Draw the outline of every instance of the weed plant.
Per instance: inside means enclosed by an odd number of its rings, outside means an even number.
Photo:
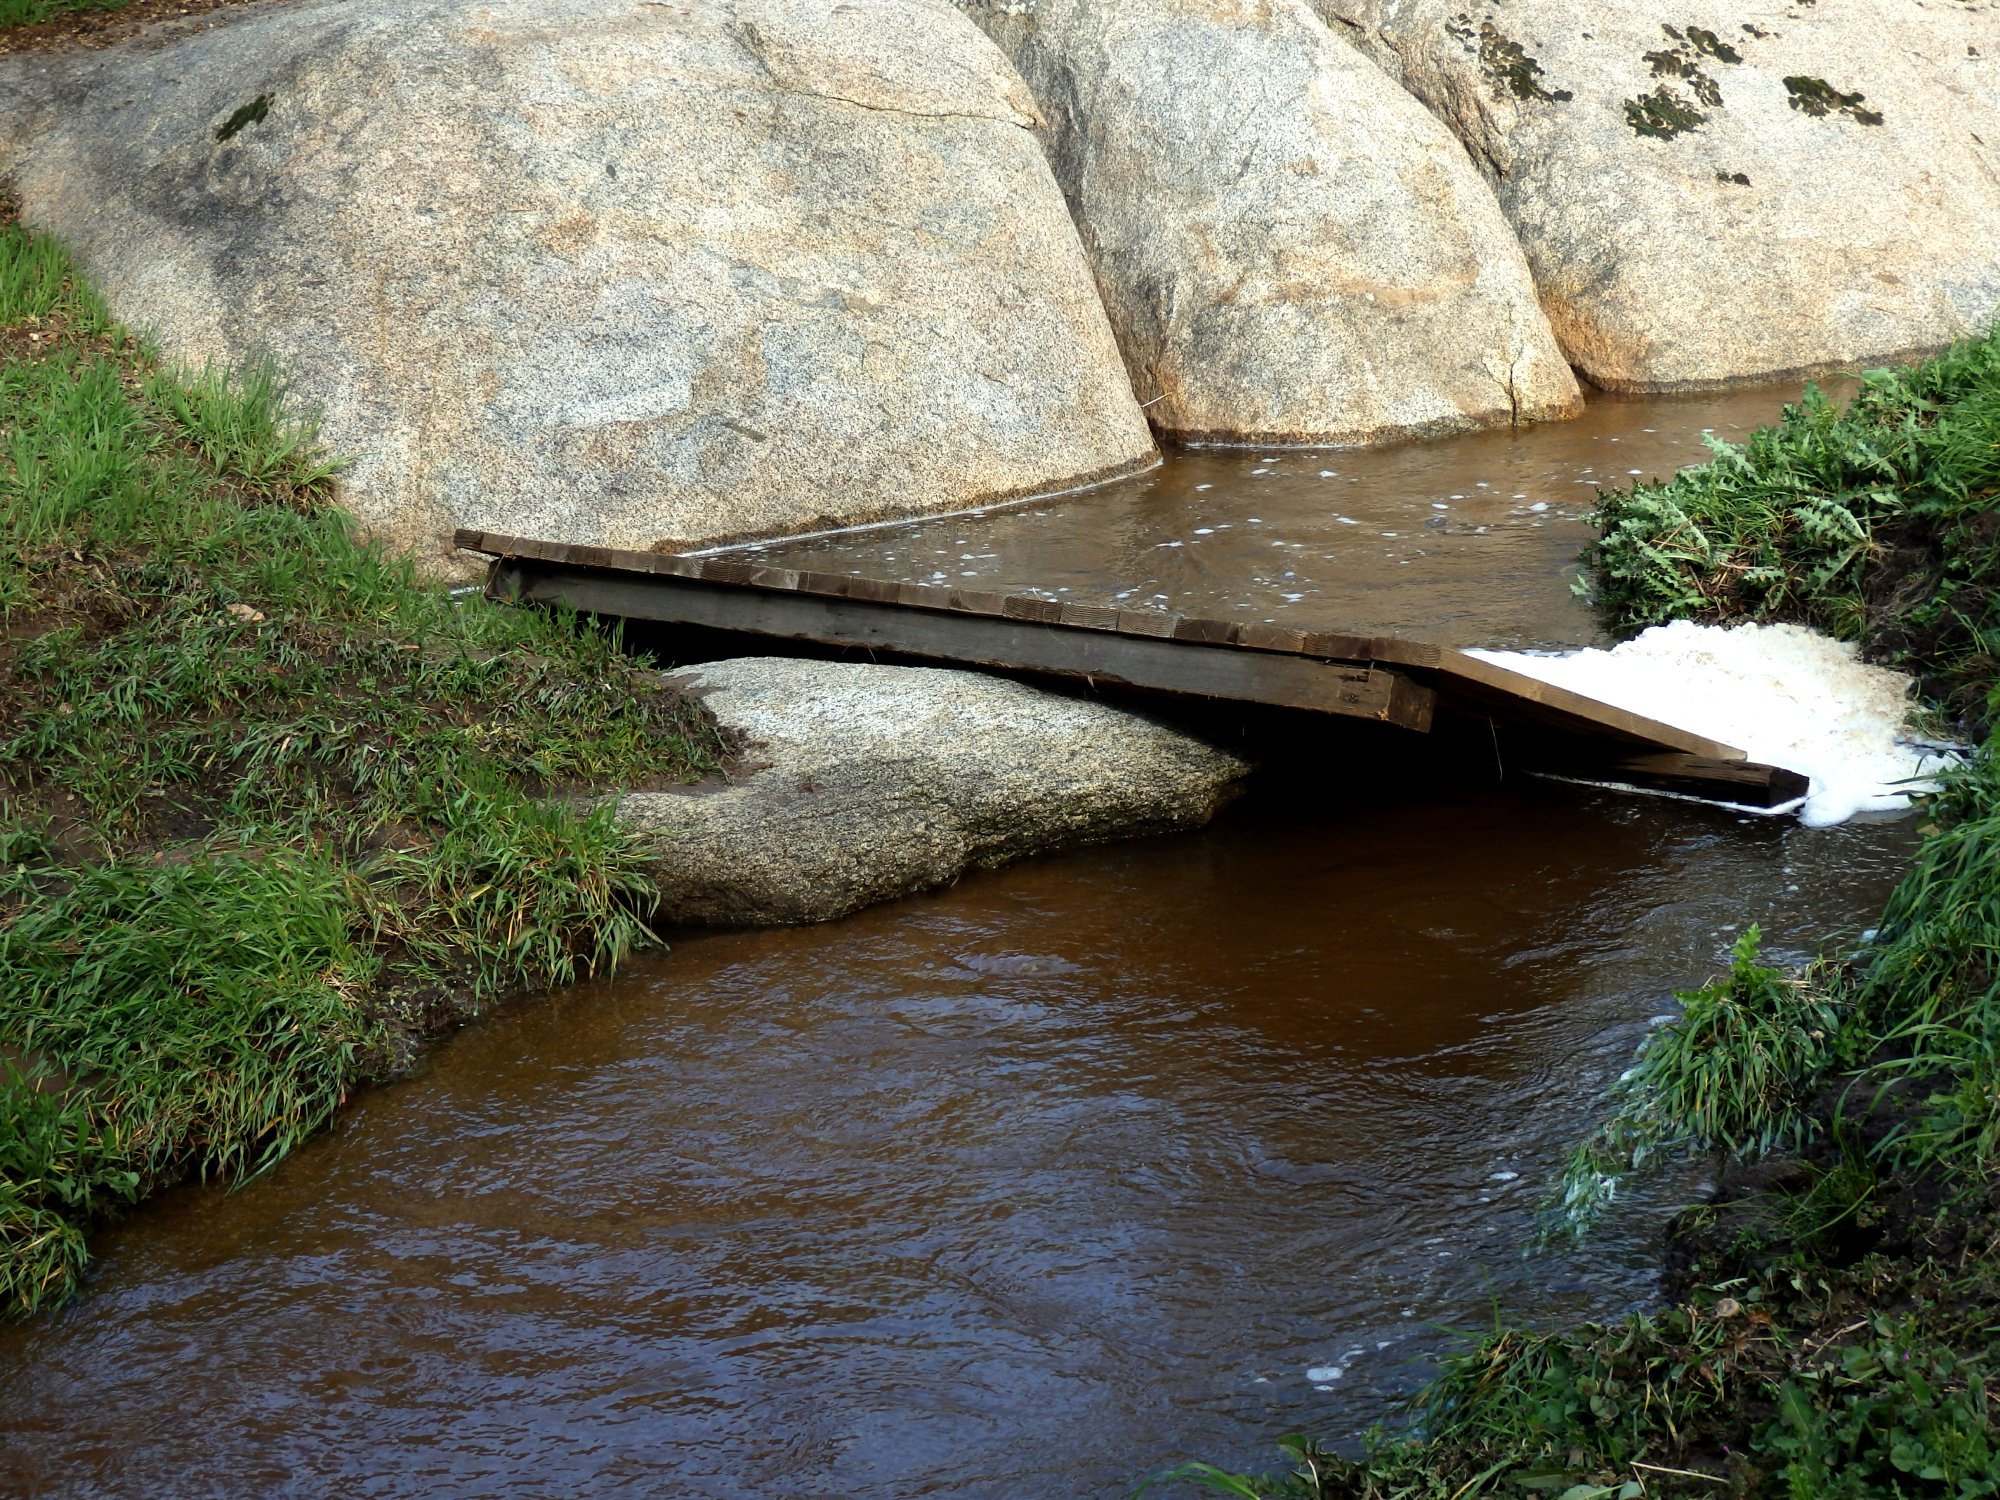
[[[1837,1046],[1842,1011],[1819,975],[1798,978],[1758,963],[1761,931],[1754,923],[1734,944],[1730,974],[1699,990],[1677,994],[1680,1016],[1647,1038],[1633,1064],[1610,1089],[1611,1115],[1594,1136],[1578,1147],[1558,1184],[1551,1209],[1562,1232],[1584,1233],[1595,1221],[1624,1178],[1661,1160],[1692,1154],[1755,1159],[1780,1146],[1801,1144],[1818,1126],[1806,1106]]]
[[[1711,438],[1712,460],[1665,481],[1602,494],[1594,518],[1600,537],[1586,555],[1595,600],[1616,625],[1632,628],[1675,620],[1788,620],[1812,624],[1919,673],[1928,700],[1983,728],[1989,691],[2000,666],[2000,335],[1987,335],[1912,367],[1869,372],[1844,408],[1813,386],[1778,421],[1739,446]]]
[[[123,8],[130,0],[0,0],[0,28],[37,24],[68,15],[91,12],[115,11]]]
[[[2000,733],[1995,733],[1930,808],[1926,838],[1864,948],[1791,975],[1761,963],[1755,927],[1736,944],[1729,974],[1679,998],[1681,1015],[1651,1037],[1611,1092],[1606,1123],[1578,1149],[1549,1199],[1552,1230],[1583,1233],[1625,1179],[1669,1157],[1707,1157],[1721,1184],[1712,1201],[1682,1214],[1669,1241],[1668,1308],[1611,1325],[1538,1332],[1500,1322],[1415,1396],[1408,1430],[1374,1432],[1361,1459],[1288,1438],[1289,1472],[1259,1478],[1192,1463],[1161,1477],[1243,1496],[1467,1497],[1493,1495],[1609,1500],[1684,1493],[1822,1500],[2000,1496],[2000,1415],[1991,1394],[2000,1328]],[[1601,495],[1592,565],[1599,601],[1627,627],[1677,618],[1802,620],[1845,636],[1919,673],[1933,705],[1976,727],[2000,724],[2000,519],[2000,340],[1989,336],[1907,370],[1872,372],[1844,410],[1811,389],[1776,425],[1668,482]]]
[[[327,499],[334,471],[269,372],[179,374],[122,332],[51,241],[27,234],[0,214],[0,1308],[23,1315],[69,1294],[84,1269],[88,1228],[107,1214],[188,1173],[239,1183],[326,1124],[356,1082],[403,1066],[425,1038],[502,993],[604,972],[646,938],[643,860],[590,789],[681,781],[716,763],[714,728],[599,632],[566,619],[457,599],[362,541]]]

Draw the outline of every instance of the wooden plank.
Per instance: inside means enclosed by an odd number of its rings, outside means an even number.
[[[699,577],[701,568],[700,560],[688,558],[677,554],[655,553],[646,555],[647,565],[644,571],[650,574],[677,577]]]
[[[1172,612],[1087,605],[1022,594],[1011,595],[786,569],[723,558],[691,558],[516,538],[467,528],[455,534],[458,545],[512,559],[568,568],[587,562],[597,574],[700,580],[717,588],[741,590],[746,596],[809,598],[829,602],[853,601],[935,618],[958,618],[975,627],[998,628],[1027,623],[1256,660],[1327,661],[1386,667],[1390,677],[1423,691],[1407,699],[1388,687],[1383,704],[1367,699],[1390,722],[1424,725],[1439,694],[1454,707],[1598,739],[1628,755],[1651,752],[1692,757],[1671,773],[1658,767],[1646,774],[1729,783],[1721,767],[1748,762],[1736,748],[1577,694],[1485,660],[1425,642],[1183,617]],[[872,644],[901,649],[887,630],[870,638]],[[1205,665],[1190,670],[1205,683],[1215,674]],[[655,583],[650,586],[668,593],[688,585]],[[633,607],[641,618],[675,618],[646,610]],[[978,665],[977,652],[950,658]],[[912,626],[913,633],[928,638],[930,626]],[[1752,775],[1768,778],[1769,768],[1753,768]]]
[[[566,603],[583,610],[835,645],[874,648],[931,660],[1045,673],[1069,678],[1324,712],[1418,729],[1428,726],[1435,702],[1430,690],[1386,670],[1206,647],[1033,621],[914,610],[867,600],[748,590],[703,579],[665,588],[616,570],[592,570],[538,560],[506,556],[494,566],[495,595],[525,603]]]
[[[1206,644],[1239,645],[1240,624],[1233,622],[1182,616],[1147,611],[1173,623],[1171,634],[1174,639]],[[1129,629],[1125,624],[1125,614],[1121,612],[1121,629]]]
[[[1426,668],[1440,667],[1447,658],[1457,657],[1460,653],[1428,643],[1376,636],[1371,638],[1367,650],[1369,659],[1397,665]]]
[[[1004,598],[1002,606],[1002,617],[1007,619],[1035,621],[1052,624],[1060,622],[1062,606],[1059,602],[1031,596],[1011,595]]]
[[[1330,659],[1354,661],[1370,661],[1375,659],[1373,653],[1374,639],[1350,634],[1314,631],[1301,633],[1298,650],[1304,654]]]
[[[1292,628],[1263,624],[1244,624],[1237,631],[1237,644],[1246,649],[1276,653],[1297,654],[1303,649],[1304,633]]]
[[[1721,796],[1758,807],[1777,806],[1805,796],[1810,788],[1809,778],[1791,770],[1739,760],[1729,761],[1673,752],[1659,752],[1619,757],[1609,762],[1606,769],[1609,779],[1707,797]]]
[[[721,558],[702,559],[700,575],[703,579],[720,583],[749,585],[756,570],[749,564]]]
[[[1006,595],[990,591],[967,590],[954,587],[949,590],[950,607],[961,612],[987,616],[999,616],[1003,614]]]
[[[1114,631],[1118,628],[1120,613],[1116,608],[1104,606],[1065,602],[1061,607],[1059,622],[1070,627],[1104,631]]]
[[[1437,695],[1434,689],[1428,688],[1401,674],[1370,668],[1378,675],[1388,676],[1393,684],[1391,701],[1386,720],[1420,732],[1427,732],[1431,729]]]
[[[1747,757],[1742,750],[1572,692],[1461,652],[1446,650],[1425,680],[1455,698],[1462,697],[1516,712],[1531,708],[1537,717],[1571,729],[1722,762],[1743,762]]]
[[[849,580],[846,575],[827,574],[813,571],[800,571],[796,592],[818,594],[834,597],[844,597]]]
[[[1160,639],[1180,639],[1179,627],[1188,622],[1177,614],[1168,611],[1116,609],[1112,628],[1123,634]]]

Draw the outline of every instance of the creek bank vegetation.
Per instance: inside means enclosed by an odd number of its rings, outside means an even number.
[[[2000,1494],[2000,1427],[1992,1364],[2000,1332],[2000,640],[2000,335],[1988,335],[1912,368],[1870,372],[1844,408],[1811,389],[1777,424],[1669,481],[1601,495],[1591,567],[1600,604],[1629,629],[1679,618],[1813,623],[1918,676],[1934,715],[1985,741],[1929,808],[1925,842],[1864,946],[1790,974],[1760,963],[1755,928],[1738,943],[1730,973],[1681,999],[1682,1015],[1650,1038],[1613,1093],[1608,1120],[1576,1153],[1548,1202],[1553,1232],[1584,1232],[1626,1177],[1670,1156],[1713,1158],[1720,1187],[1669,1226],[1665,1309],[1612,1324],[1544,1333],[1504,1324],[1459,1355],[1415,1399],[1408,1433],[1374,1432],[1360,1461],[1298,1436],[1287,1440],[1292,1472],[1259,1479],[1193,1463],[1171,1475],[1241,1496],[1400,1497],[1544,1496],[1588,1500],[1674,1495],[1974,1497]]]
[[[424,1042],[509,992],[604,972],[648,938],[645,856],[608,805],[568,800],[565,793],[675,785],[716,766],[725,750],[708,716],[597,632],[555,615],[464,605],[363,541],[325,498],[331,467],[282,408],[272,378],[177,373],[116,325],[55,243],[20,229],[0,202],[0,1313],[26,1314],[69,1295],[85,1267],[87,1229],[156,1188],[192,1174],[235,1182],[266,1168],[327,1122],[353,1086],[406,1069]]]

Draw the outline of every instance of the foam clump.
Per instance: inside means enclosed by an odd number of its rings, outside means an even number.
[[[1954,760],[1950,749],[1914,739],[1909,726],[1912,680],[1906,674],[1860,661],[1856,646],[1796,625],[1703,626],[1683,621],[1653,628],[1617,647],[1553,655],[1482,650],[1469,653],[1527,676],[1742,749],[1755,762],[1780,766],[1809,777],[1811,790],[1795,808],[1807,826],[1835,825],[1862,811],[1890,811],[1908,807],[1911,794],[1933,788],[1935,775]]]

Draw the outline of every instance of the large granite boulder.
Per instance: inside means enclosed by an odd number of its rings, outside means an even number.
[[[183,362],[275,360],[297,397],[322,409],[324,441],[350,458],[344,501],[375,532],[415,553],[440,556],[455,525],[606,545],[670,548],[972,504],[1080,484],[1148,465],[1155,455],[1062,199],[1034,135],[1034,104],[1004,56],[943,0],[322,0],[253,8],[202,34],[0,64],[0,177],[10,177],[28,223],[65,239],[126,321]]]
[[[706,664],[670,675],[670,684],[701,697],[723,727],[746,741],[745,763],[731,784],[625,796],[622,820],[651,836],[665,922],[760,925],[820,921],[889,898],[949,882],[966,870],[1075,844],[1200,825],[1230,797],[1249,766],[1234,756],[1134,713],[969,671],[749,657]]]
[[[1569,357],[1593,382],[1619,391],[1695,388],[1853,364],[1935,347],[1984,328],[2000,308],[2000,11],[1986,0],[1626,0],[1314,0],[1323,14],[1363,46],[1457,132],[1489,178],[1526,251],[1551,322]]]
[[[1139,395],[1157,429],[1178,439],[1277,445],[1362,442],[1571,414],[1578,389],[1540,310],[1525,261],[1492,195],[1449,132],[1354,47],[1333,35],[1303,0],[958,0],[1014,60],[1042,109],[1048,153],[1063,184]]]

